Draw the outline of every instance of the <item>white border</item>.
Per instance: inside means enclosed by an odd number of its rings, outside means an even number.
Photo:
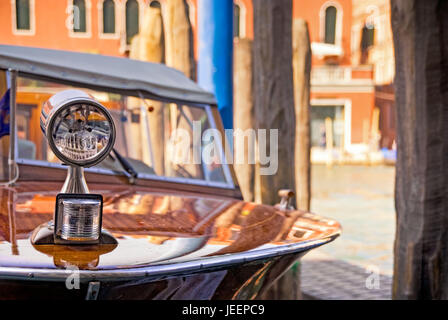
[[[86,32],[74,32],[72,28],[68,28],[69,32],[69,37],[74,38],[91,38],[92,34],[91,29],[91,0],[83,0],[85,1],[86,13]],[[72,15],[72,13],[70,9],[73,8],[73,1],[75,0],[67,0],[67,3],[66,14],[68,14],[68,18],[66,19],[70,19]]]
[[[119,1],[115,0],[112,0],[114,4],[115,18],[115,32],[113,33],[104,33],[103,26],[104,25],[103,20],[103,10],[104,2],[107,0],[98,0],[97,6],[98,10],[98,22],[99,38],[102,39],[119,39],[120,35],[119,28],[119,10],[117,10],[121,8],[118,4]]]
[[[341,5],[336,1],[331,0],[324,3],[321,7],[319,12],[320,26],[319,36],[322,43],[325,43],[325,12],[328,7],[333,6],[337,9],[336,15],[335,38],[334,45],[338,46],[342,46],[342,39],[343,17],[343,10]]]
[[[350,151],[352,149],[351,136],[352,111],[352,99],[346,99],[334,98],[336,99],[328,98],[330,99],[324,98],[318,98],[316,99],[310,99],[310,107],[317,106],[315,107],[324,106],[344,106],[344,150]]]
[[[17,35],[34,36],[36,31],[35,22],[35,0],[29,0],[30,25],[30,29],[28,30],[21,29],[17,29],[16,5],[16,0],[11,0],[11,5],[12,29],[12,34]]]

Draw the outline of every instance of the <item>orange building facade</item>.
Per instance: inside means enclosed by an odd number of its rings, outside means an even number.
[[[27,1],[15,0],[0,0],[0,7],[0,43],[56,49],[104,54],[109,55],[124,55],[122,23],[124,19],[119,16],[124,13],[123,7],[124,1],[115,0],[115,33],[102,33],[102,8],[103,0],[85,0],[85,30],[76,31],[73,25],[74,16],[73,9],[74,0],[31,0]],[[25,2],[29,3],[27,11],[24,4],[23,12],[29,11],[29,28],[19,28],[17,13],[20,9],[19,4]],[[142,7],[144,2],[137,2]]]
[[[308,23],[312,52],[311,91],[311,123],[312,145],[312,157],[315,159],[324,144],[322,133],[329,129],[325,127],[325,119],[332,119],[334,147],[344,153],[355,154],[367,151],[369,144],[372,114],[374,107],[374,93],[373,70],[371,66],[356,66],[351,63],[351,55],[352,39],[351,35],[352,15],[352,0],[329,1],[325,0],[303,1],[295,0],[293,7],[293,18],[304,18]]]
[[[303,18],[308,22],[312,51],[311,98],[311,122],[313,153],[318,154],[320,149],[324,149],[327,129],[325,119],[331,118],[331,124],[334,150],[338,150],[342,153],[354,153],[366,151],[371,144],[372,130],[377,124],[372,122],[375,105],[375,91],[376,85],[373,61],[360,61],[359,57],[370,38],[371,42],[376,35],[369,38],[369,32],[359,32],[359,26],[367,26],[372,14],[359,15],[359,0],[293,0],[293,18]],[[138,32],[143,18],[144,9],[148,6],[160,6],[163,14],[164,1],[136,0],[0,0],[0,43],[87,52],[119,56],[127,56],[132,36]],[[252,0],[235,0],[235,37],[254,38]],[[197,0],[187,0],[189,17],[192,26],[195,48],[195,58],[199,59],[197,50],[198,28]],[[373,6],[382,0],[371,0],[369,4]],[[354,29],[354,21],[358,29]]]
[[[311,1],[293,0],[293,18],[301,18],[307,21],[309,29],[312,53],[311,90],[311,113],[312,157],[314,161],[325,158],[325,149],[328,127],[325,120],[331,118],[333,145],[335,156],[342,158],[343,154],[362,154],[370,150],[372,137],[372,127],[378,124],[372,123],[375,104],[375,94],[374,65],[368,64],[352,63],[352,56],[362,49],[355,46],[360,43],[352,31],[353,17],[353,0],[315,0]],[[239,16],[234,17],[239,20],[239,28],[236,32],[236,36],[253,38],[253,9],[251,0],[239,0],[233,2],[238,6]]]

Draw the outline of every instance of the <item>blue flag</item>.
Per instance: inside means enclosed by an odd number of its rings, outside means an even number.
[[[10,135],[10,90],[8,89],[0,101],[0,138],[6,135]]]

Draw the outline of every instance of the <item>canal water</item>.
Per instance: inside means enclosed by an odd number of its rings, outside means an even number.
[[[377,267],[381,273],[391,275],[393,268],[393,245],[395,228],[394,188],[395,170],[394,166],[336,166],[328,167],[324,165],[312,165],[312,192],[311,211],[323,216],[332,218],[340,222],[343,228],[343,234],[332,243],[319,248],[319,252],[365,267]]]

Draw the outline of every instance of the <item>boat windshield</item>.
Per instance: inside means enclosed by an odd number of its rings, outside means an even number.
[[[162,177],[184,179],[230,185],[231,181],[222,162],[221,141],[215,140],[212,135],[209,139],[202,139],[205,130],[214,128],[214,120],[209,106],[203,105],[192,105],[168,103],[108,92],[79,88],[91,95],[109,110],[115,123],[117,135],[115,144],[115,148],[120,155],[124,157],[141,178]],[[16,112],[18,157],[19,161],[39,164],[60,163],[59,159],[52,153],[44,136],[41,131],[39,120],[41,110],[43,103],[54,94],[63,90],[77,87],[58,83],[22,77],[17,77]],[[112,152],[109,157],[92,169],[105,172],[123,173],[123,166]],[[206,147],[213,150],[212,158],[205,161],[202,151]]]

